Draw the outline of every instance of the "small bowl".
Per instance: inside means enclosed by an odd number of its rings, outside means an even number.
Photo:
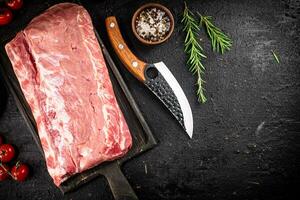
[[[160,4],[154,3],[149,3],[142,6],[137,10],[135,12],[132,18],[132,30],[137,39],[144,44],[149,45],[155,45],[160,44],[164,42],[169,39],[173,32],[174,28],[174,18],[172,14],[169,9],[164,6]],[[165,12],[168,17],[169,17],[170,21],[170,29],[166,36],[161,40],[155,41],[150,41],[143,38],[137,33],[136,26],[136,20],[140,14],[143,10],[147,9],[148,8],[157,8]]]

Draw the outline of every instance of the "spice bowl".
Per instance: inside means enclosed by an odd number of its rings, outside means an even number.
[[[172,14],[169,9],[162,5],[157,3],[149,3],[144,5],[137,9],[132,18],[132,30],[137,39],[144,44],[149,45],[155,45],[160,44],[166,41],[171,36],[174,29],[174,18]]]

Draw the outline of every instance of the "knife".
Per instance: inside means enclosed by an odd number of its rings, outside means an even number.
[[[136,57],[131,51],[126,44],[122,36],[115,16],[111,16],[106,18],[105,22],[108,35],[110,41],[115,51],[119,58],[128,70],[153,93],[158,97],[158,98],[168,109],[173,115],[189,136],[191,139],[193,134],[193,118],[191,108],[188,101],[186,96],[183,91],[176,79],[171,72],[167,67],[162,61],[157,63],[146,63]]]

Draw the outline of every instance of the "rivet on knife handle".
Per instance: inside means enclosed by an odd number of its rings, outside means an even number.
[[[130,50],[126,44],[121,34],[116,18],[113,16],[106,18],[105,23],[106,23],[106,27],[109,39],[115,51],[122,62],[131,73],[137,78],[144,83],[145,79],[144,71],[145,69],[146,63],[137,58]]]

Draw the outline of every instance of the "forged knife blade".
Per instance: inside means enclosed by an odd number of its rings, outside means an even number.
[[[115,51],[119,58],[128,70],[153,93],[157,96],[160,101],[164,104],[177,120],[182,127],[183,127],[190,138],[192,138],[193,132],[193,118],[191,109],[188,100],[179,84],[176,79],[171,72],[163,62],[154,63],[152,64],[143,62],[134,55],[130,50],[126,44],[122,36],[116,19],[114,16],[111,16],[106,18],[105,22],[108,35],[110,41]]]

